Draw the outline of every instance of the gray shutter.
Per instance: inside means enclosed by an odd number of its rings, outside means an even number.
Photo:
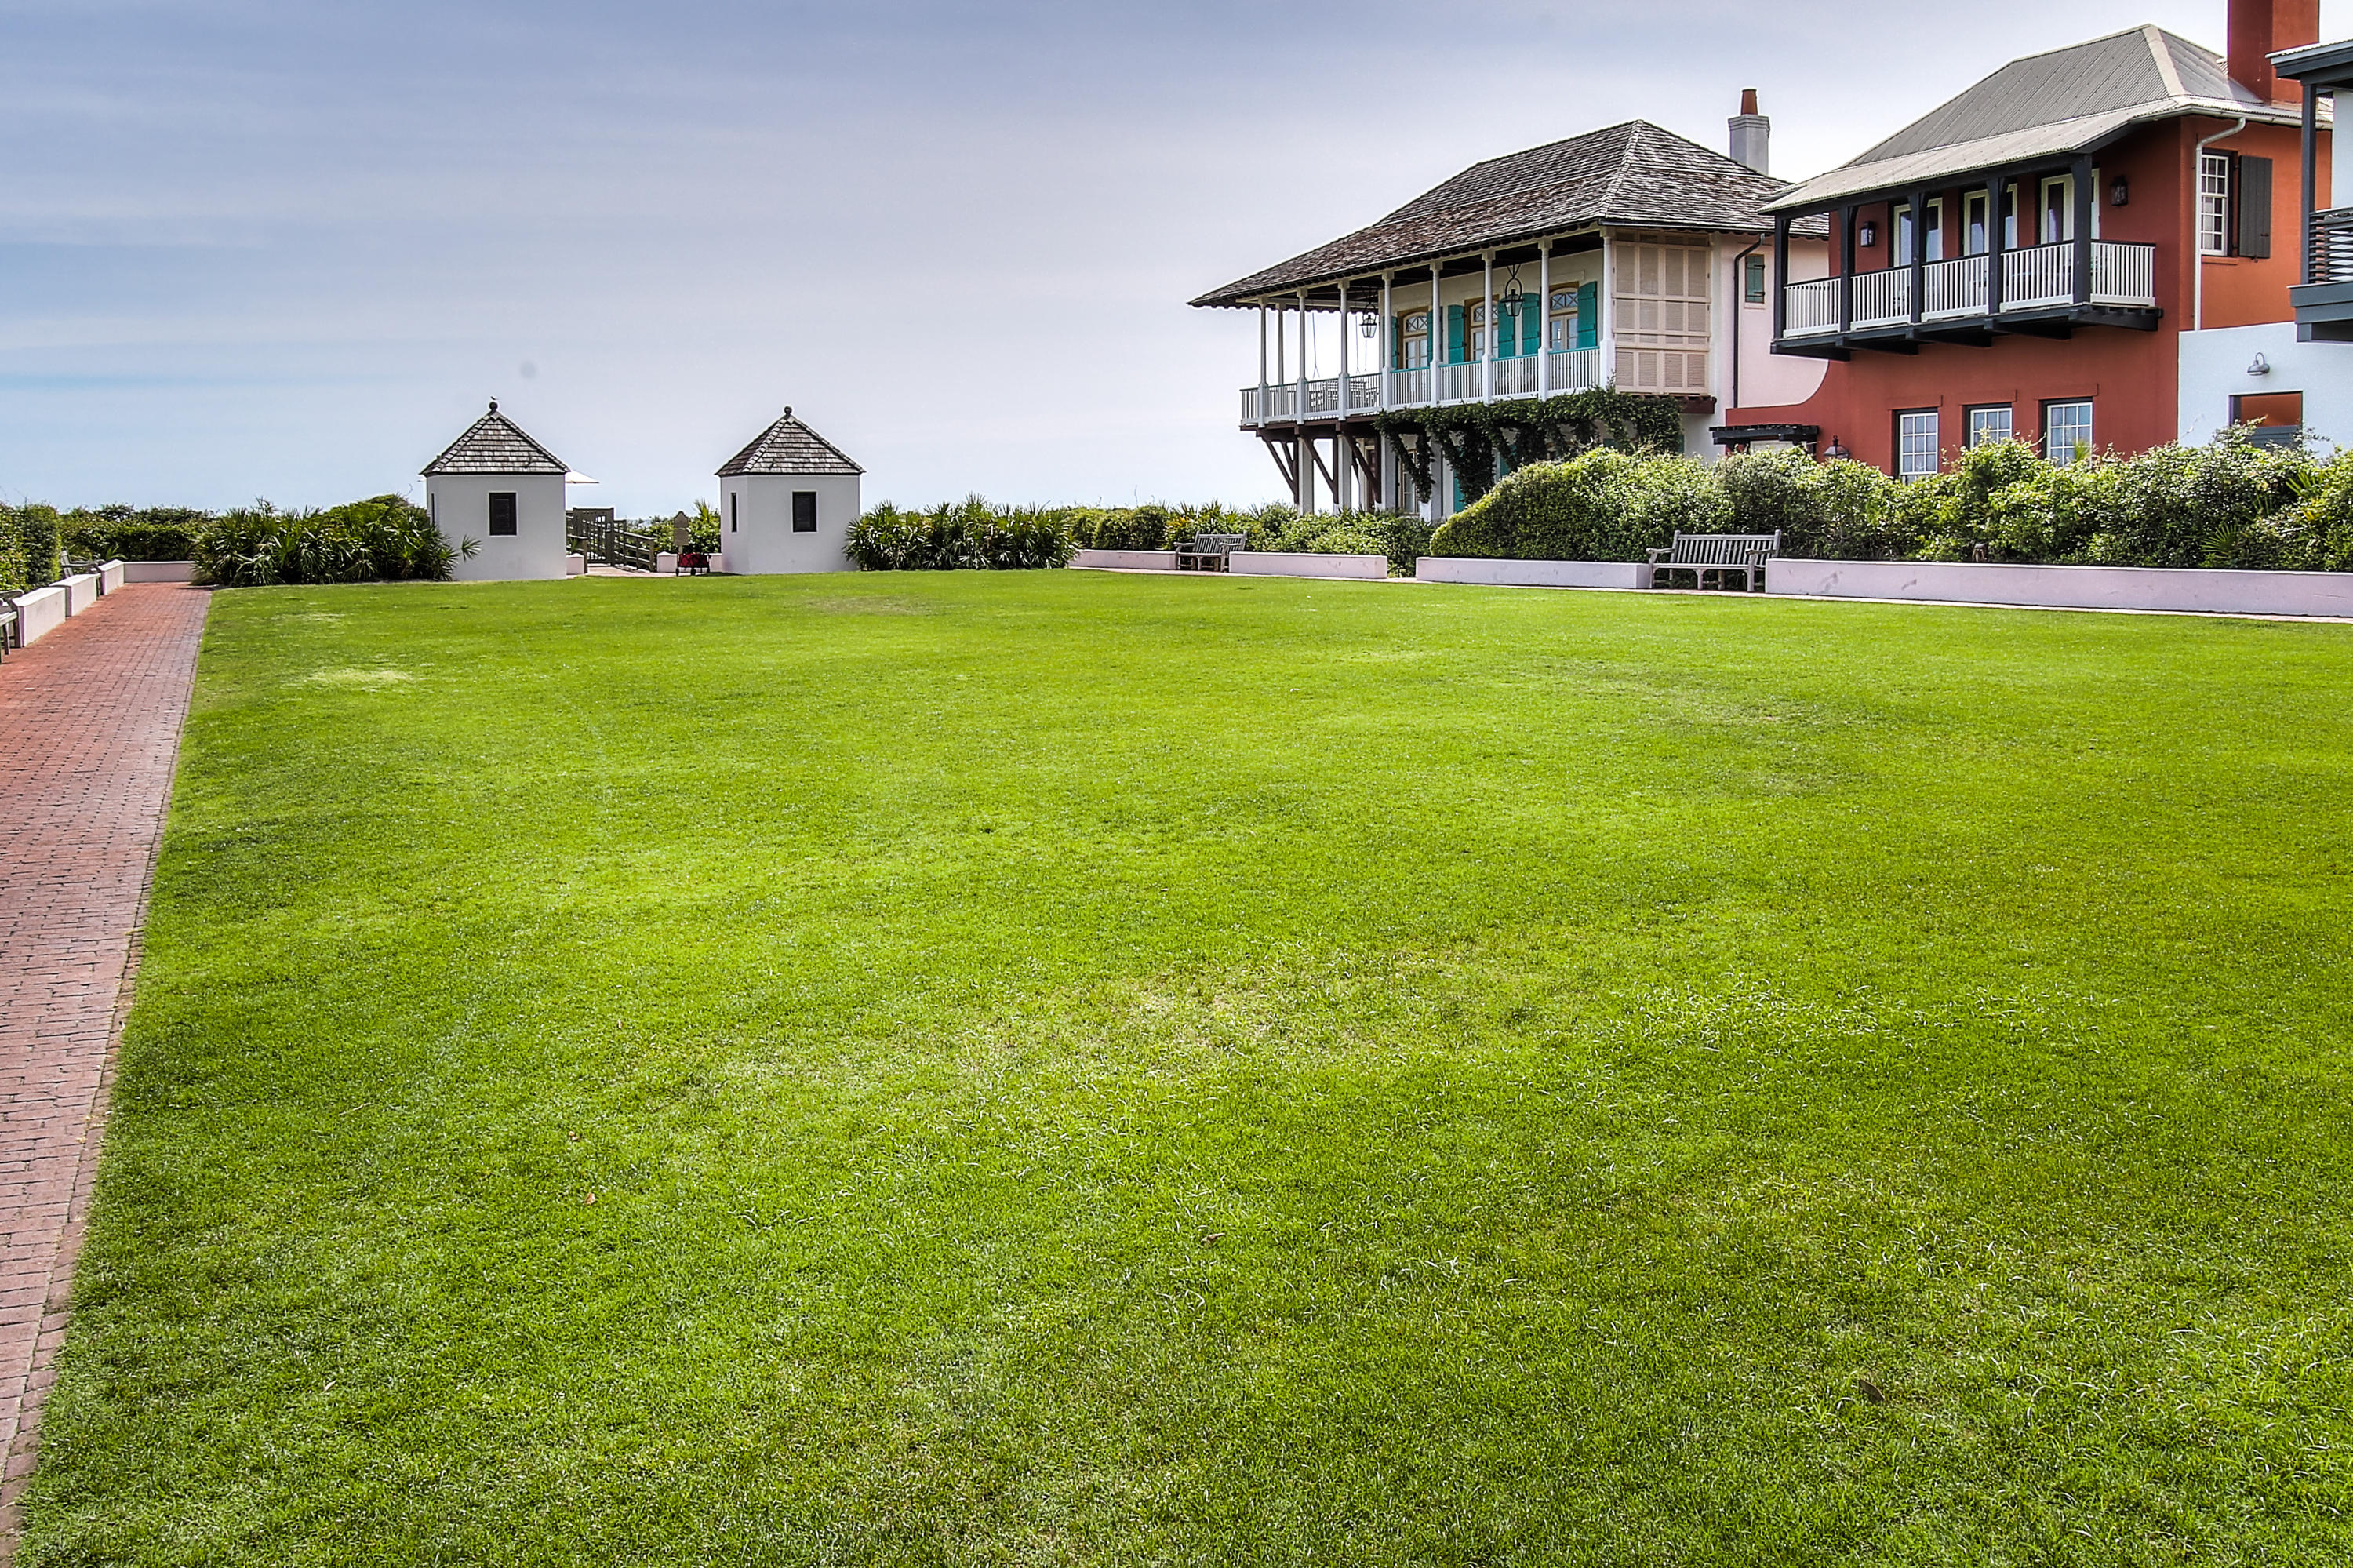
[[[2268,258],[2271,254],[2272,228],[2272,159],[2242,154],[2236,160],[2238,194],[2236,254],[2251,258]]]

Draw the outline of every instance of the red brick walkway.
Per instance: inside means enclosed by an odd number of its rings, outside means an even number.
[[[37,1421],[65,1326],[68,1288],[88,1209],[115,1041],[127,1003],[149,881],[161,832],[209,593],[176,586],[143,585],[120,589],[0,665],[0,1435],[7,1458],[0,1492],[0,1563],[14,1555],[21,1493],[33,1463]]]

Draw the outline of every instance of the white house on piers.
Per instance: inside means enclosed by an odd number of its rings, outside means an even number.
[[[1675,398],[1683,406],[1686,450],[1706,450],[1708,416],[1719,406],[1803,401],[1822,380],[1824,366],[1771,355],[1773,268],[1763,207],[1788,187],[1767,173],[1767,122],[1749,92],[1730,128],[1736,160],[1638,120],[1475,165],[1367,228],[1197,298],[1194,306],[1256,309],[1260,328],[1258,380],[1241,390],[1241,427],[1264,441],[1303,510],[1316,510],[1319,495],[1336,508],[1412,508],[1374,421],[1386,411],[1542,397],[1603,387]],[[1817,224],[1790,252],[1790,275],[1813,278],[1827,271],[1827,224]],[[1339,323],[1335,362],[1310,374],[1311,323],[1320,314]],[[1440,479],[1427,503],[1433,519],[1451,510],[1458,487]]]
[[[460,554],[452,567],[457,580],[507,580],[564,577],[566,574],[565,491],[567,466],[501,413],[492,398],[488,411],[424,469],[428,513],[438,532],[454,551],[471,539],[479,548],[470,559]]]

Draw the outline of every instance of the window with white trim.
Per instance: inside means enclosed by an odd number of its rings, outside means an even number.
[[[2010,405],[1972,407],[1968,411],[1968,445],[1972,448],[1997,441],[2008,440],[2013,436],[2013,412]]]
[[[1939,468],[1938,413],[1936,409],[1904,411],[1897,413],[1897,477],[1906,482],[1934,476]]]
[[[2044,455],[2048,462],[2066,467],[2091,456],[2094,450],[2093,402],[2088,399],[2049,403],[2044,407]]]
[[[2201,255],[2226,255],[2229,249],[2230,156],[2209,152],[2199,154],[2197,222],[2198,249]]]

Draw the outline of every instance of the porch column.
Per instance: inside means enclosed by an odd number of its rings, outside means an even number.
[[[1493,399],[1492,373],[1498,326],[1493,301],[1493,251],[1482,251],[1482,290],[1481,312],[1486,319],[1482,345],[1481,398],[1483,403]],[[1472,329],[1470,318],[1466,317],[1466,339]]]
[[[1842,336],[1852,331],[1852,282],[1858,268],[1857,259],[1856,207],[1850,203],[1840,209],[1841,228],[1839,293],[1839,328]]]
[[[1988,265],[1987,310],[1989,316],[1998,315],[2002,308],[2004,283],[2005,228],[2003,217],[2003,207],[2009,182],[2006,174],[1997,172],[1989,182],[1988,198]]]
[[[1613,244],[1607,229],[1603,228],[1600,232],[1602,270],[1598,304],[1601,316],[1598,344],[1601,356],[1600,387],[1614,387],[1617,365],[1614,294],[1616,265]]]
[[[1788,247],[1790,218],[1787,213],[1778,213],[1774,217],[1772,296],[1771,311],[1772,336],[1777,343],[1787,335],[1787,301]]]
[[[1396,328],[1393,303],[1394,269],[1382,273],[1380,316],[1376,340],[1378,346],[1375,369],[1379,389],[1378,408],[1385,412],[1390,404],[1390,366],[1398,356],[1395,340]]]
[[[2075,159],[2073,167],[2074,177],[2074,302],[2081,306],[2091,302],[2093,277],[2093,245],[2092,233],[2095,196],[2092,160],[2087,154]]]
[[[1259,348],[1259,387],[1257,409],[1257,423],[1262,427],[1266,421],[1268,411],[1268,372],[1267,311],[1264,302],[1261,301],[1258,306]]]
[[[1430,405],[1434,408],[1442,404],[1445,335],[1440,298],[1440,280],[1443,260],[1435,260],[1430,264],[1430,310],[1429,334],[1429,366],[1430,380]]]
[[[2317,199],[2316,147],[2317,106],[2320,89],[2311,81],[2302,83],[2301,141],[2301,186],[2302,214],[2298,236],[2299,251],[2297,279],[2306,283],[2316,282],[2312,263],[2312,219]]]
[[[1538,376],[1537,395],[1540,399],[1550,395],[1549,369],[1551,357],[1548,336],[1550,297],[1549,265],[1551,240],[1540,237],[1539,241],[1539,284],[1537,311]],[[1523,329],[1522,341],[1525,342],[1525,334]]]
[[[1911,270],[1909,319],[1915,329],[1921,321],[1925,297],[1925,274],[1926,242],[1927,194],[1924,187],[1912,192],[1909,196],[1913,224],[1911,255],[1907,263]]]

